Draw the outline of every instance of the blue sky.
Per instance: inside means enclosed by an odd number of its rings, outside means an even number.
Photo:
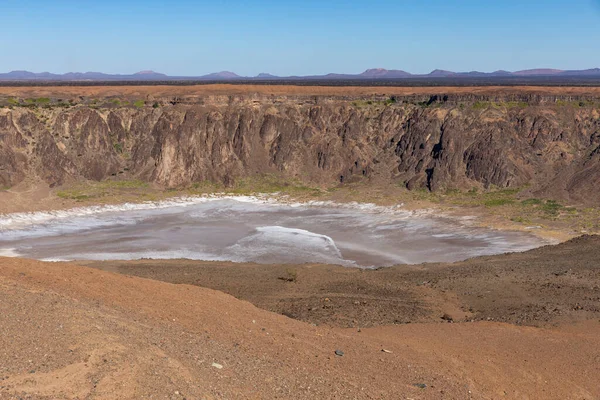
[[[149,69],[173,75],[199,75],[227,69],[248,76],[264,72],[280,75],[306,75],[332,72],[357,73],[369,68],[403,69],[413,73],[426,73],[436,68],[458,71],[492,71],[498,69],[514,70],[543,67],[570,69],[600,67],[600,0],[465,0],[461,1],[443,0],[360,0],[231,0],[227,1],[85,0],[3,0],[0,4],[0,71],[23,69],[38,72],[100,71],[110,73],[129,73]]]

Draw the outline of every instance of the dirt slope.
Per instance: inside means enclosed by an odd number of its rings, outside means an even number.
[[[552,329],[528,328],[488,322],[461,324],[415,324],[358,330],[317,327],[262,310],[220,292],[186,285],[177,285],[125,276],[68,264],[1,258],[0,263],[0,398],[204,398],[372,398],[455,399],[528,398],[532,399],[599,398],[600,390],[596,380],[600,356],[600,324],[596,321],[581,325]],[[343,356],[334,355],[336,349],[344,352]]]
[[[419,322],[441,322],[442,315],[447,314],[455,321],[500,321],[521,325],[544,326],[600,319],[600,236],[582,236],[556,246],[548,246],[522,253],[480,257],[451,264],[444,263],[389,267],[372,270],[364,270],[326,265],[268,265],[207,262],[186,260],[148,260],[117,262],[103,262],[85,261],[84,265],[115,272],[174,283],[191,284],[223,291],[260,307],[312,323],[341,327],[360,327]]]

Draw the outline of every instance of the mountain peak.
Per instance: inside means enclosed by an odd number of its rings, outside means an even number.
[[[275,78],[278,77],[269,73],[260,73],[255,77],[258,78]]]
[[[410,77],[411,75],[410,73],[400,70],[389,70],[382,68],[371,68],[373,69],[368,69],[359,75],[360,77],[373,78],[386,78],[390,79],[395,78],[401,78]]]
[[[225,78],[236,78],[240,77],[239,75],[233,72],[229,71],[222,71],[214,74],[216,76],[222,77]]]
[[[133,75],[166,75],[161,73],[160,73],[150,70],[144,70],[136,73]]]
[[[428,74],[428,76],[433,77],[446,77],[456,75],[456,73],[451,71],[438,69],[436,69],[434,70]]]
[[[378,68],[371,68],[373,69],[368,69],[364,71],[364,72],[360,74],[361,76],[374,77],[378,77],[384,75],[388,73],[388,69]]]
[[[368,69],[362,73],[365,74],[369,74],[380,73],[384,73],[388,71],[387,69],[381,68],[370,68],[372,69]]]

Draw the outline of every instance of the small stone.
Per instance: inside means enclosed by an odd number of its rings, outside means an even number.
[[[421,389],[425,389],[427,386],[426,384],[422,383],[416,383],[412,386],[414,386]]]
[[[390,353],[390,354],[393,352],[385,349],[382,349],[382,352],[386,353]]]
[[[335,354],[336,356],[340,356],[340,357],[344,355],[344,352],[340,350],[335,350]]]
[[[212,367],[214,367],[218,369],[223,369],[223,366],[220,364],[216,363],[212,363]]]
[[[440,318],[443,320],[449,322],[453,322],[453,317],[446,313]]]

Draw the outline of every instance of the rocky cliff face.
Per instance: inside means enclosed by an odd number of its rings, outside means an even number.
[[[402,184],[410,189],[423,188],[435,191],[453,188],[468,189],[475,187],[529,187],[540,194],[577,201],[600,203],[600,107],[592,101],[518,103],[514,101],[433,98],[428,103],[398,99],[394,102],[329,99],[254,98],[180,103],[166,101],[142,107],[99,106],[0,108],[0,186],[12,186],[29,177],[39,177],[51,185],[59,185],[74,179],[102,180],[114,176],[133,177],[171,187],[183,186],[200,181],[214,181],[229,184],[240,178],[265,173],[275,173],[309,183],[327,185],[357,181]]]

